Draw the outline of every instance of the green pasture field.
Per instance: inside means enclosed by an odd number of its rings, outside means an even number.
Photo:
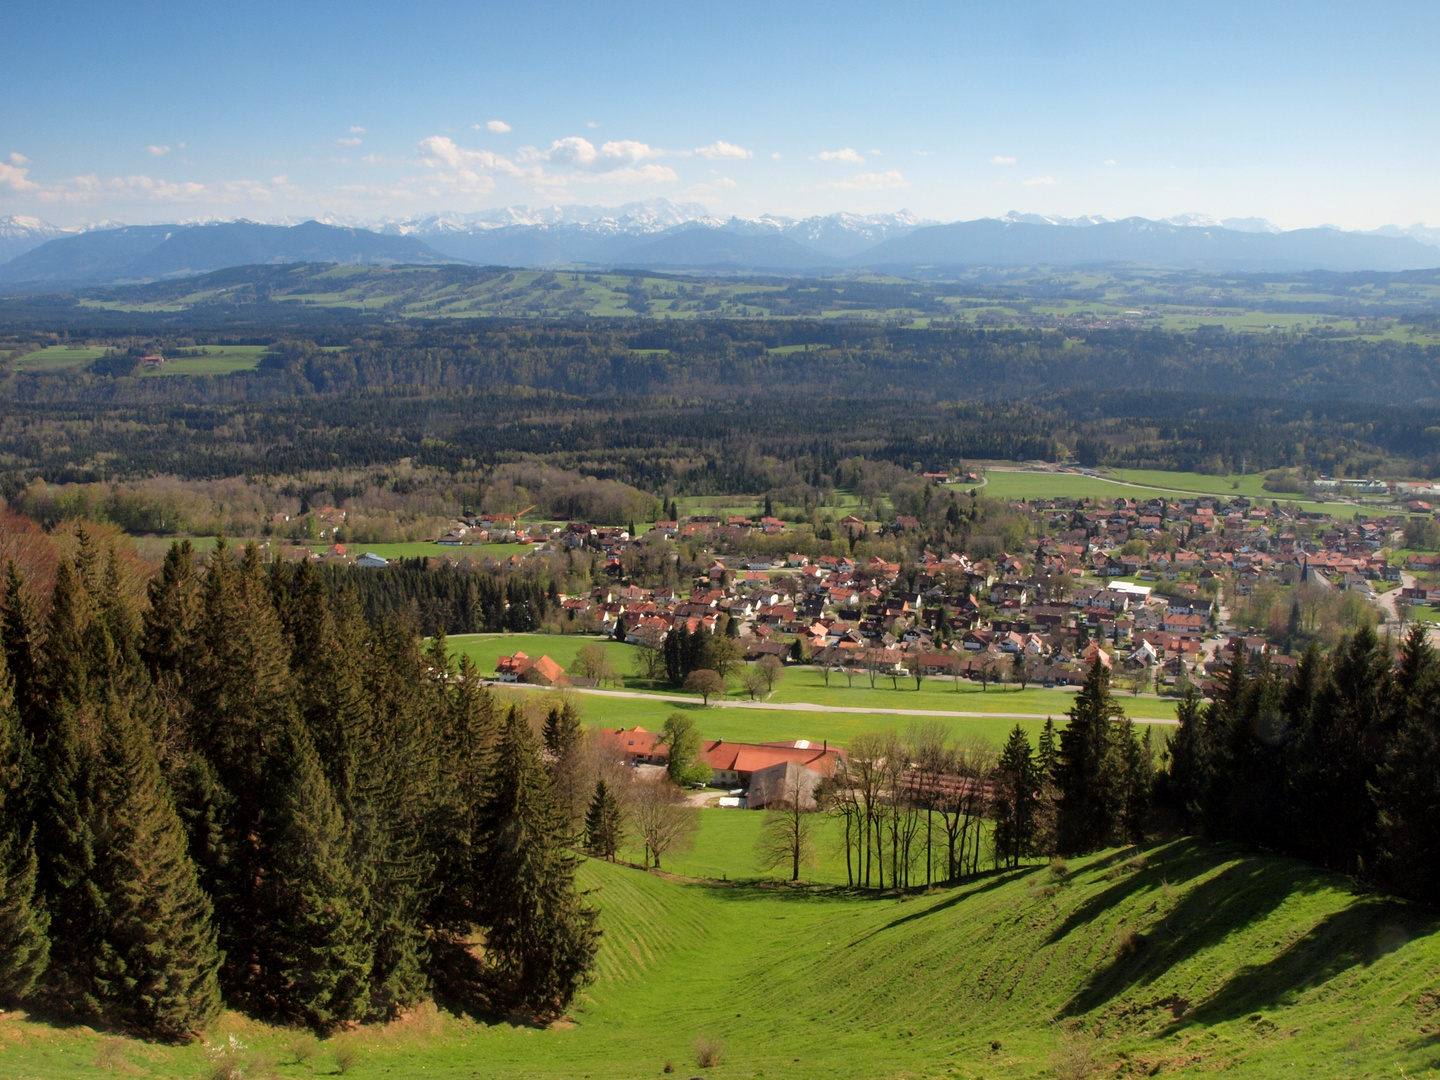
[[[50,346],[39,350],[28,353],[15,360],[14,365],[15,369],[21,371],[32,371],[55,370],[83,366],[104,355],[108,348],[101,346],[87,347]]]
[[[959,483],[947,485],[963,492],[978,488],[979,494],[985,497],[1010,500],[1015,499],[1086,498],[1095,499],[1174,497],[1174,493],[1154,488],[1134,488],[1092,477],[1073,473],[990,471],[984,474],[985,483],[981,485]]]
[[[492,677],[498,657],[522,651],[533,657],[548,655],[568,671],[580,649],[591,644],[601,644],[618,670],[627,676],[631,674],[638,647],[609,639],[583,635],[499,634],[451,635],[447,640],[452,656],[466,655],[474,663],[482,676]]]
[[[1328,513],[1338,519],[1349,519],[1368,508],[1350,503],[1319,503],[1262,491],[1263,476],[1253,474],[1243,477],[1238,474],[1226,477],[1155,470],[1114,470],[1115,477],[1125,483],[1074,473],[990,471],[985,474],[986,484],[978,490],[983,496],[1006,499],[1086,498],[1110,500],[1123,497],[1147,499],[1155,496],[1171,500],[1185,498],[1187,493],[1211,494],[1229,497],[1244,495],[1253,499],[1278,502],[1282,506],[1295,506],[1304,511]],[[952,484],[958,490],[970,491],[976,485]],[[1372,513],[1381,512],[1383,505],[1377,504],[1367,509]],[[1230,486],[1235,482],[1240,483],[1238,489]]]
[[[766,816],[763,811],[708,807],[699,812],[699,828],[689,849],[663,855],[661,864],[666,872],[684,877],[737,881],[749,879],[790,881],[790,867],[768,868],[762,865],[757,845]],[[811,819],[812,860],[802,867],[801,879],[806,882],[839,885],[847,885],[842,832],[837,821],[818,815]],[[643,843],[633,834],[619,853],[619,858],[638,864],[644,863]]]
[[[831,688],[824,687],[819,672],[791,667],[770,699],[774,703],[810,703],[819,708],[786,710],[755,708],[733,690],[726,698],[739,706],[704,706],[698,696],[678,692],[684,701],[667,700],[670,689],[652,688],[631,674],[636,647],[587,636],[518,635],[458,635],[448,638],[451,655],[468,655],[483,677],[493,674],[496,658],[520,650],[532,656],[548,655],[568,669],[580,647],[598,640],[604,644],[618,670],[626,675],[627,694],[497,688],[503,700],[527,702],[553,694],[566,694],[588,724],[598,727],[640,727],[657,731],[673,711],[690,715],[706,738],[746,742],[807,740],[845,745],[862,731],[905,730],[914,724],[938,722],[956,739],[978,738],[999,746],[1018,722],[1035,740],[1048,715],[1062,727],[1073,700],[1073,691],[993,686],[987,691],[963,679],[957,693],[949,680],[927,679],[919,693],[902,681],[897,691],[886,678],[871,691],[867,679],[857,677],[854,689],[846,688],[843,677],[831,676]],[[1174,719],[1176,706],[1174,700],[1117,695],[1125,712],[1138,718]],[[863,712],[859,709],[899,709],[992,715],[935,717]],[[1171,731],[1167,725],[1155,725],[1152,736],[1158,747]]]
[[[798,353],[820,352],[830,348],[829,344],[796,344],[767,348],[767,353],[774,355],[786,355]]]
[[[1440,965],[1436,912],[1363,892],[1338,875],[1230,845],[1181,840],[1109,852],[1052,867],[1033,864],[920,894],[871,896],[831,887],[689,881],[592,860],[581,865],[578,878],[603,930],[594,981],[575,1002],[565,1023],[547,1029],[461,1016],[426,1005],[394,1023],[339,1032],[323,1040],[227,1012],[197,1044],[148,1043],[82,1026],[50,1026],[17,1010],[0,1015],[0,1072],[28,1080],[131,1075],[197,1080],[226,1075],[307,1078],[344,1074],[357,1080],[424,1076],[445,1080],[621,1080],[670,1074],[710,1080],[884,1078],[912,1080],[1234,1075],[1251,1080],[1294,1077],[1429,1076],[1436,1059],[1434,973]],[[696,863],[736,866],[748,857],[746,812],[707,811]],[[718,1049],[718,1062],[701,1067],[696,1044],[704,1038]]]
[[[183,357],[168,361],[159,368],[147,368],[137,369],[137,374],[148,377],[194,375],[222,375],[242,371],[254,370],[268,351],[268,346],[226,345],[226,346],[205,346],[205,355],[196,357]]]
[[[516,554],[527,555],[533,550],[529,544],[467,544],[455,546],[440,545],[429,541],[390,543],[369,543],[358,541],[345,541],[346,552],[354,557],[369,552],[386,559],[429,557],[449,557],[458,562],[467,557],[477,562],[489,556],[504,560]],[[324,543],[311,543],[310,548],[323,554],[331,545]]]
[[[755,743],[803,740],[845,746],[859,733],[891,730],[903,733],[913,724],[938,723],[957,741],[981,740],[998,749],[1018,722],[1036,742],[1045,717],[1018,719],[994,716],[968,717],[927,717],[835,711],[798,711],[702,706],[699,701],[673,702],[655,698],[573,693],[569,696],[588,725],[607,728],[639,726],[651,731],[660,730],[668,716],[679,711],[691,717],[705,738]],[[505,700],[527,700],[528,691],[500,690],[496,692]],[[1157,727],[1153,738],[1164,738],[1170,729]],[[1056,727],[1064,727],[1065,714],[1056,714]]]
[[[1045,689],[1032,682],[1023,690],[1016,684],[982,686],[978,681],[945,677],[925,677],[918,691],[913,679],[878,678],[873,689],[866,674],[856,675],[852,685],[844,675],[831,674],[827,687],[820,671],[808,668],[786,668],[783,678],[768,700],[780,703],[807,702],[839,710],[856,707],[1018,713],[1059,715],[1067,711],[1073,702],[1074,689]],[[1117,695],[1128,712],[1138,717],[1174,719],[1174,703],[1151,698]]]

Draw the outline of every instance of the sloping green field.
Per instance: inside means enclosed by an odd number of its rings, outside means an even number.
[[[606,929],[597,979],[573,1011],[574,1023],[544,1031],[474,1022],[427,1010],[397,1024],[345,1033],[319,1044],[230,1016],[212,1034],[217,1043],[234,1034],[246,1048],[230,1056],[250,1076],[306,1077],[336,1074],[342,1058],[353,1077],[659,1077],[669,1063],[680,1077],[1062,1077],[1158,1075],[1272,1077],[1420,1076],[1440,1061],[1436,913],[1353,891],[1346,881],[1293,861],[1253,855],[1229,846],[1179,840],[1134,858],[1131,850],[1073,862],[1064,872],[1038,866],[923,895],[871,899],[840,891],[676,881],[620,866],[588,862],[581,875]],[[13,1078],[100,1075],[218,1076],[203,1047],[170,1048],[105,1037],[84,1028],[51,1028],[10,1013],[0,1023],[0,1072]],[[720,1046],[721,1064],[701,1069],[694,1048],[702,1037]]]

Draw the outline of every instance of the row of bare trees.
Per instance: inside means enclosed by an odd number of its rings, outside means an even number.
[[[988,744],[978,741],[949,743],[944,725],[928,723],[912,726],[904,737],[895,731],[863,733],[852,741],[848,758],[842,761],[826,792],[827,811],[838,820],[850,885],[868,888],[902,887],[954,880],[977,871],[985,854],[985,823],[990,806],[997,756]]]

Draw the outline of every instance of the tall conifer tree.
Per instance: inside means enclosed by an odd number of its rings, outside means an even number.
[[[1109,690],[1109,670],[1096,658],[1069,714],[1069,723],[1061,733],[1056,775],[1059,800],[1057,819],[1057,842],[1061,854],[1081,854],[1106,844],[1112,836],[1121,808],[1120,775],[1113,752],[1112,718],[1124,714]]]
[[[32,799],[40,892],[51,920],[51,956],[43,990],[56,1008],[84,1017],[92,1017],[94,1000],[90,971],[102,918],[100,899],[92,878],[95,862],[94,812],[100,718],[100,703],[94,662],[105,646],[103,630],[97,634],[91,602],[81,583],[83,575],[66,560],[58,567],[46,637],[45,662],[41,670],[41,729],[36,744],[36,781]]]
[[[220,1011],[219,957],[210,901],[200,888],[184,830],[155,757],[149,727],[128,704],[112,697],[107,707],[103,759],[97,789],[96,862],[93,877],[104,915],[96,951],[92,959],[94,1011],[112,1022],[149,1036],[185,1041],[203,1031]]]
[[[487,931],[487,958],[494,983],[495,1007],[524,1010],[538,1016],[553,1016],[564,1009],[589,973],[597,943],[596,913],[581,902],[574,881],[576,859],[567,848],[567,830],[555,806],[537,746],[522,711],[512,706],[502,730],[494,774],[484,808],[476,871],[484,880],[483,921]]]
[[[364,918],[365,894],[353,863],[349,831],[324,775],[307,731],[294,719],[275,738],[275,747],[267,762],[266,780],[271,800],[262,824],[263,874],[257,899],[262,932],[256,935],[256,955],[261,970],[252,990],[252,1004],[266,1014],[305,1022],[320,1029],[365,1016],[368,1006],[371,949]]]
[[[36,882],[38,865],[27,807],[27,783],[32,762],[29,752],[29,739],[21,721],[4,652],[0,652],[0,1005],[11,1005],[28,996],[47,966],[49,953],[48,916],[37,903]]]

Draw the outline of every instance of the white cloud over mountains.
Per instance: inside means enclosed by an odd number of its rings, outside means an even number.
[[[850,177],[828,181],[817,187],[843,190],[879,190],[909,187],[909,183],[898,170],[889,170],[881,173],[861,173]]]
[[[548,150],[535,155],[551,162],[567,164],[577,169],[592,172],[604,172],[632,165],[648,158],[664,156],[664,152],[634,140],[609,141],[602,144],[598,149],[588,140],[582,137],[573,136],[554,141]]]

